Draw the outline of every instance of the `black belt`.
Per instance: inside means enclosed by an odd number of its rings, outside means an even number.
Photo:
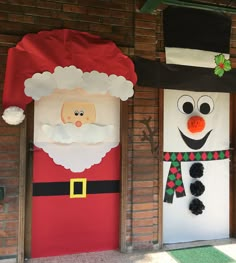
[[[89,181],[88,182],[86,178],[79,178],[77,179],[73,178],[68,182],[47,182],[33,183],[33,196],[51,196],[66,195],[70,195],[70,198],[85,198],[87,194],[93,194],[114,193],[119,193],[120,191],[120,181],[118,180],[95,181]]]

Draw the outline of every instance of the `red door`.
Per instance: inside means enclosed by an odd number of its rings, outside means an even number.
[[[32,257],[41,257],[76,253],[81,252],[117,249],[119,240],[119,192],[119,178],[120,174],[119,159],[119,146],[109,152],[100,165],[96,165],[82,173],[73,173],[61,166],[56,166],[53,162],[43,150],[36,148],[34,154],[34,173],[33,186],[34,192],[32,208]],[[80,179],[83,178],[85,185],[87,179],[87,190],[92,193],[87,193],[85,198],[70,198],[70,181],[73,179]],[[98,193],[100,191],[109,193]],[[76,192],[76,186],[73,191]]]
[[[87,152],[86,147],[86,143],[83,147],[78,144],[62,144],[48,142],[53,152],[60,160],[52,156],[45,143],[36,142],[43,132],[39,125],[45,117],[44,110],[49,112],[48,102],[52,108],[56,108],[59,99],[45,98],[39,103],[35,105],[35,139],[35,146],[33,166],[33,191],[32,214],[32,257],[40,257],[71,254],[82,252],[108,250],[117,249],[119,244],[119,200],[120,196],[119,191],[120,169],[120,149],[119,142],[115,143],[108,147],[109,143],[105,142],[106,154],[100,153],[100,149],[99,142],[89,146],[91,149]],[[107,125],[108,128],[115,126],[115,122],[119,122],[119,100],[111,99],[116,101],[115,106],[109,98],[104,101],[101,96],[95,103],[97,111],[97,121],[101,120],[106,115],[106,118],[114,121],[113,125]],[[77,163],[88,165],[86,169],[81,169],[84,171],[77,172],[72,169],[64,168],[71,165],[70,160],[76,167]],[[109,105],[109,114],[98,116],[99,112],[105,113],[104,106],[107,102]],[[97,159],[93,156],[102,155],[101,160],[95,161],[95,165],[90,159]],[[93,137],[98,137],[97,132]],[[91,126],[92,132],[95,126]],[[111,110],[113,104],[115,109]],[[74,129],[81,129],[81,127],[77,127]],[[74,148],[69,152],[70,147]],[[61,161],[62,164],[56,164]]]

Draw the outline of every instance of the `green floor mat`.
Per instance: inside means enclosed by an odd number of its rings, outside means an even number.
[[[182,263],[231,263],[236,262],[236,261],[227,255],[223,253],[217,249],[211,246],[204,246],[202,247],[198,247],[182,249],[178,249],[169,251],[168,252],[177,262]]]

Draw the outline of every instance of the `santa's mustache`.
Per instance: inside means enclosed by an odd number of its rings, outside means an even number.
[[[73,123],[67,123],[65,124],[56,124],[58,125],[43,124],[41,127],[44,134],[51,140],[56,143],[69,144],[74,143],[95,144],[100,143],[106,141],[114,141],[114,126],[112,125],[107,125],[103,126],[95,124],[84,124],[80,127],[76,127]]]

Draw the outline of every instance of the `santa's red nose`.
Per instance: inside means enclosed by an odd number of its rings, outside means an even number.
[[[77,127],[81,127],[82,126],[82,122],[78,121],[76,121],[75,124]]]
[[[190,117],[187,124],[188,126],[189,131],[193,133],[202,132],[205,127],[205,120],[200,116],[194,116]]]

